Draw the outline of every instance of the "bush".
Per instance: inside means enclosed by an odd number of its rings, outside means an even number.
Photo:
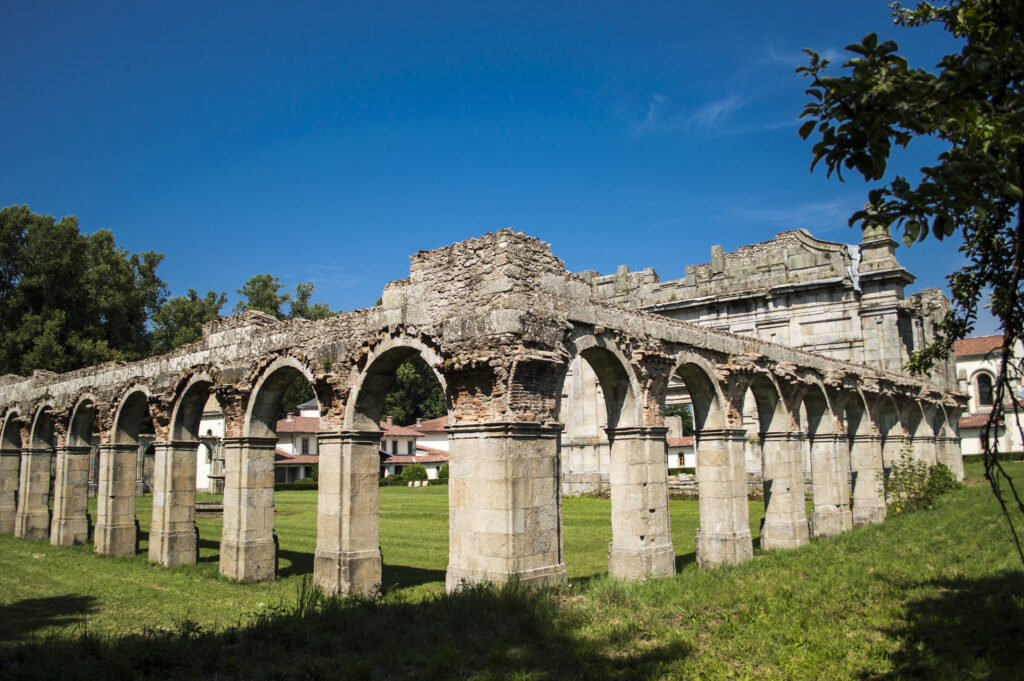
[[[695,468],[691,467],[679,467],[675,468],[668,468],[668,475],[678,475],[680,474],[695,475]]]
[[[379,486],[387,487],[394,486],[406,486],[407,483],[401,475],[392,475],[380,479]]]
[[[449,465],[446,461],[441,467],[438,472],[438,481],[445,483],[448,481],[449,475]]]
[[[911,458],[909,447],[903,450],[898,461],[894,462],[884,481],[884,487],[888,510],[894,514],[931,508],[939,495],[959,486],[948,467],[943,464],[928,465],[924,462]]]
[[[292,490],[313,490],[318,489],[317,480],[313,478],[305,478],[294,482],[278,482],[274,484],[275,491]]]
[[[426,480],[428,479],[427,471],[424,465],[420,464],[411,464],[404,467],[401,476],[405,482],[412,482]]]

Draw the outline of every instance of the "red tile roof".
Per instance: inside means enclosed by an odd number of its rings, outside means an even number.
[[[417,453],[422,452],[427,455],[443,455],[447,457],[449,453],[443,450],[429,447],[417,444],[416,449]]]
[[[449,420],[448,415],[422,422],[414,426],[410,426],[410,427],[421,433],[427,433],[444,432],[444,428],[448,425]]]
[[[413,438],[417,437],[421,434],[411,427],[405,427],[387,424],[386,422],[380,422],[380,426],[384,436],[405,437],[409,437]]]
[[[674,438],[666,438],[667,445],[671,447],[690,446],[694,445],[694,436],[684,436],[686,437]]]
[[[276,431],[278,435],[285,433],[310,433],[314,434],[318,432],[320,420],[319,417],[310,417],[293,416],[278,421],[276,425]]]
[[[963,356],[984,355],[1001,349],[1004,344],[1004,339],[1003,335],[993,335],[987,336],[968,338],[956,341],[955,346],[955,354],[958,356]]]
[[[421,455],[414,456],[408,455],[396,455],[390,456],[382,462],[386,464],[406,464],[447,462],[449,459],[448,453],[443,454]]]
[[[301,465],[318,464],[319,460],[319,456],[306,454],[300,455],[292,455],[278,448],[275,451],[275,465]]]

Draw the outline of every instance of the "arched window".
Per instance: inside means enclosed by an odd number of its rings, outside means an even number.
[[[980,406],[990,406],[993,404],[992,383],[992,379],[990,375],[986,373],[978,374],[977,380],[978,402]]]

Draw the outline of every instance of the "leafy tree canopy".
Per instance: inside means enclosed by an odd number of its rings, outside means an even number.
[[[427,420],[443,416],[446,412],[445,399],[443,391],[432,370],[419,355],[415,355],[397,368],[395,381],[391,390],[385,398],[384,416],[390,416],[396,425],[412,425],[419,419]]]
[[[932,235],[940,240],[959,234],[967,264],[949,276],[953,310],[941,326],[938,340],[912,358],[911,369],[926,372],[936,358],[948,356],[954,342],[972,332],[983,295],[989,290],[989,304],[1006,337],[991,417],[982,438],[988,478],[1002,503],[1001,480],[1018,510],[1024,515],[1024,503],[999,465],[994,427],[1002,420],[1004,399],[1018,400],[1006,387],[1010,352],[1024,331],[1024,95],[1024,4],[1019,0],[952,0],[943,3],[919,2],[912,10],[895,1],[890,6],[895,25],[906,28],[938,26],[957,38],[961,51],[944,56],[934,69],[912,67],[893,41],[880,42],[874,32],[846,48],[852,55],[840,76],[828,72],[829,61],[808,49],[809,65],[797,70],[810,80],[800,133],[804,139],[816,134],[811,169],[820,162],[841,180],[843,170],[854,171],[874,186],[868,191],[866,208],[850,217],[850,225],[860,222],[864,229],[901,229],[907,246]],[[906,147],[921,136],[939,139],[946,148],[915,180],[887,173],[888,160],[895,147]]]
[[[244,297],[234,307],[235,314],[246,310],[258,310],[281,319],[294,319],[299,318],[315,320],[336,316],[337,312],[331,311],[328,305],[322,302],[312,303],[311,299],[316,287],[312,282],[298,283],[294,294],[279,292],[283,287],[278,278],[269,274],[261,274],[251,277],[237,292]],[[288,314],[284,312],[285,303],[290,303]]]
[[[0,209],[0,373],[30,374],[35,368],[61,372],[107,360],[144,358],[149,348],[147,321],[166,299],[166,285],[155,273],[164,256],[153,252],[134,254],[117,247],[111,231],[99,230],[90,235],[81,234],[75,217],[55,218],[32,213],[26,205]]]
[[[219,317],[221,308],[227,301],[226,294],[209,291],[202,297],[193,289],[189,289],[187,296],[170,298],[153,316],[151,336],[153,353],[160,354],[168,352],[181,345],[202,339],[202,325]]]

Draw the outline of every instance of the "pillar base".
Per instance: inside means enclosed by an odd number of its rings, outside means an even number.
[[[135,525],[103,525],[98,523],[95,529],[95,551],[101,554],[115,556],[130,556],[135,555],[137,533]]]
[[[809,533],[807,523],[803,521],[794,522],[776,521],[774,522],[766,522],[762,528],[760,541],[761,549],[766,550],[790,549],[799,547],[809,543]]]
[[[80,545],[88,543],[88,534],[89,528],[87,518],[73,518],[53,521],[50,539],[53,546],[63,546]]]
[[[455,568],[449,566],[446,577],[446,588],[449,593],[457,591],[465,585],[472,585],[486,582],[500,584],[515,579],[519,585],[529,588],[537,588],[545,586],[564,583],[567,579],[567,572],[564,564],[560,563],[556,565],[547,566],[525,571],[513,571],[498,573]]]
[[[642,579],[650,577],[667,577],[675,574],[675,555],[673,545],[648,546],[637,548],[617,548],[610,545],[608,562],[609,574],[614,577],[624,579]]]
[[[730,563],[740,563],[751,559],[753,555],[752,540],[750,532],[720,533],[705,532],[698,530],[696,538],[696,552],[697,562],[700,568],[715,567]]]
[[[46,539],[49,535],[50,517],[48,512],[43,513],[19,514],[15,516],[14,525],[14,533],[16,537],[31,539]]]
[[[817,538],[824,538],[836,536],[852,528],[853,524],[852,515],[849,509],[841,509],[832,507],[816,508],[812,511],[811,521],[813,535]]]
[[[11,508],[12,509],[0,509],[0,534],[14,534],[15,530],[15,509]]]
[[[220,547],[220,573],[229,578],[247,582],[255,582],[272,581],[275,576],[276,548],[273,541],[235,542],[222,540]]]
[[[853,526],[858,527],[880,523],[884,521],[886,517],[886,508],[883,506],[860,506],[854,505],[852,512]]]
[[[315,555],[313,579],[314,585],[327,594],[370,596],[376,593],[381,586],[382,562],[381,554],[377,551],[349,552],[334,552],[317,550]]]
[[[166,567],[181,565],[192,565],[196,563],[198,537],[195,531],[187,532],[169,532],[165,533],[151,529],[149,535],[149,560],[156,562]]]

